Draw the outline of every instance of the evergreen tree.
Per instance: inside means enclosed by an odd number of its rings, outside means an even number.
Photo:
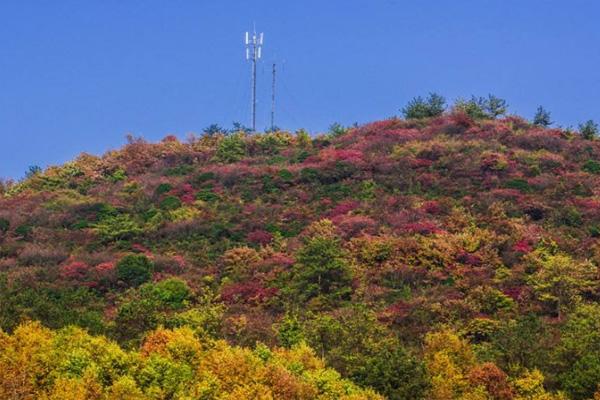
[[[470,100],[458,99],[454,106],[454,109],[463,112],[473,119],[494,119],[502,115],[506,114],[508,107],[507,101],[491,94],[489,94],[487,98],[472,96]]]
[[[339,238],[327,232],[327,233],[317,233],[307,239],[303,248],[299,250],[293,278],[293,290],[296,298],[302,302],[317,299],[317,303],[325,305],[335,304],[349,299],[352,289],[351,283],[352,278],[350,269],[344,257]]]
[[[207,127],[203,129],[203,133],[208,136],[212,136],[221,133],[225,133],[228,131],[220,126],[221,125],[216,124],[212,124]]]
[[[506,100],[500,98],[490,94],[487,99],[485,99],[483,103],[483,107],[486,112],[490,118],[494,119],[502,115],[506,114],[508,107]]]
[[[117,275],[118,279],[131,286],[138,286],[143,283],[149,281],[151,277],[153,266],[152,262],[143,254],[131,254],[122,258],[117,265]]]
[[[551,120],[551,116],[550,112],[546,110],[541,106],[539,106],[537,110],[533,120],[533,124],[537,126],[546,127],[550,126],[553,122]]]
[[[406,107],[401,110],[406,119],[420,119],[429,118],[441,115],[444,112],[446,101],[444,97],[435,93],[431,93],[426,100],[419,96],[414,98],[408,103]]]
[[[589,120],[583,124],[580,124],[579,127],[580,132],[583,138],[587,140],[592,140],[598,136],[599,130],[597,122],[596,124],[593,120]]]

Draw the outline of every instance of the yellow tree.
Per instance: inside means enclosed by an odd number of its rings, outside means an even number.
[[[41,324],[32,322],[19,326],[11,336],[0,331],[0,398],[13,400],[32,399],[37,398],[37,393],[47,385],[47,380],[51,371],[49,355],[51,351],[54,334],[49,330],[41,326]]]
[[[598,287],[598,268],[588,261],[581,262],[573,260],[572,258],[565,254],[558,253],[544,249],[540,249],[533,253],[529,258],[536,269],[535,273],[531,275],[530,282],[540,300],[552,304],[557,315],[560,318],[563,312],[571,308],[577,301],[583,293],[591,291]]]
[[[475,363],[475,357],[469,344],[453,332],[449,330],[444,330],[427,334],[425,340],[425,349],[424,356],[427,369],[431,378],[431,387],[428,399],[434,400],[447,400],[456,399],[465,393],[469,386],[468,376],[468,372]]]

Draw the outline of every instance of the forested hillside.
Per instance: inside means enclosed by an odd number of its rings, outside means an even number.
[[[385,120],[313,137],[302,131],[253,134],[215,130],[184,143],[171,136],[156,144],[132,137],[124,147],[99,157],[83,154],[65,165],[32,171],[26,180],[1,186],[0,205],[0,399],[454,399],[539,400],[600,398],[600,180],[600,140],[572,130],[547,128],[514,116],[498,119],[457,109],[437,116]]]

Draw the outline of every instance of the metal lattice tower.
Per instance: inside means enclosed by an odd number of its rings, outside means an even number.
[[[256,80],[257,62],[261,57],[261,51],[264,37],[263,33],[257,34],[255,30],[250,36],[249,32],[245,32],[246,57],[247,60],[251,61],[252,68],[251,89],[252,94],[251,113],[251,117],[252,123],[251,128],[254,133],[256,130]]]

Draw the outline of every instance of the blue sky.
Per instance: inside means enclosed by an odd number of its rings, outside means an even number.
[[[259,97],[258,128],[269,125],[270,71],[272,61],[280,64],[276,124],[289,129],[304,127],[315,132],[326,130],[332,122],[359,123],[393,116],[411,97],[437,91],[450,99],[492,93],[508,100],[511,111],[530,118],[539,104],[550,110],[556,122],[567,127],[589,119],[600,119],[600,2],[592,0],[452,0],[443,1],[361,0],[280,1],[122,0],[2,0],[0,10],[0,177],[20,178],[29,165],[45,166],[65,162],[83,151],[99,154],[122,145],[127,132],[155,141],[171,133],[183,138],[190,132],[199,132],[212,122],[230,127],[232,120],[250,124],[250,68],[244,57],[243,34],[255,21],[258,30],[265,32],[264,58],[258,70]]]

